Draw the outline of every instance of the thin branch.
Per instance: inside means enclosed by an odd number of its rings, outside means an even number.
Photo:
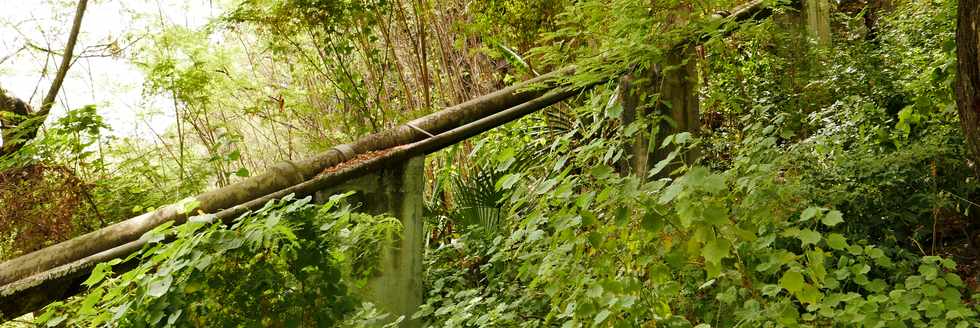
[[[88,0],[79,0],[72,28],[62,58],[61,63],[52,84],[41,105],[40,109],[37,113],[38,116],[46,116],[50,111],[60,90],[72,62],[74,50],[80,30],[82,21]]]
[[[22,51],[26,49],[26,46],[22,46],[22,47],[18,49],[9,55],[6,56],[2,58],[0,58],[0,65],[4,64],[6,61],[14,57],[20,53]]]

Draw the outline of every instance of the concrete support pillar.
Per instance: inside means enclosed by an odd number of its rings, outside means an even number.
[[[367,300],[374,302],[379,308],[396,316],[406,316],[401,327],[420,327],[420,323],[410,318],[422,304],[423,292],[423,266],[422,259],[424,248],[423,220],[424,156],[419,156],[369,175],[348,182],[344,184],[318,193],[316,200],[323,203],[332,195],[349,191],[357,191],[352,200],[361,204],[359,211],[371,214],[386,214],[394,216],[401,221],[403,228],[401,236],[388,245],[378,245],[383,248],[379,266],[379,274],[368,282],[367,286],[358,292]]]
[[[688,132],[696,133],[700,126],[700,112],[699,101],[697,93],[698,79],[697,63],[693,55],[693,49],[683,49],[668,54],[663,77],[662,87],[660,91],[661,97],[661,113],[669,113],[676,128],[669,133]]]
[[[650,90],[660,95],[657,102],[653,104],[654,112],[660,114],[661,119],[657,133],[650,141],[654,149],[645,165],[651,168],[664,159],[672,152],[673,148],[661,149],[660,147],[667,136],[682,132],[690,132],[696,135],[701,128],[701,108],[698,96],[698,74],[697,63],[691,49],[686,48],[674,50],[668,54],[663,64],[658,64],[652,74]],[[665,177],[672,171],[678,167],[670,164],[655,177]],[[700,156],[697,152],[689,152],[683,156],[690,159]]]
[[[806,23],[806,29],[808,37],[819,46],[826,47],[831,45],[831,35],[830,4],[829,0],[803,0],[803,12]]]
[[[649,128],[637,130],[632,136],[626,136],[632,138],[632,142],[627,142],[624,146],[624,150],[628,157],[619,163],[619,172],[624,175],[629,174],[645,177],[649,169]],[[636,82],[636,78],[631,74],[621,78],[619,82],[619,95],[620,103],[623,108],[622,117],[623,130],[635,122],[645,120],[647,116],[644,107],[640,106],[640,102],[643,96],[643,91]]]

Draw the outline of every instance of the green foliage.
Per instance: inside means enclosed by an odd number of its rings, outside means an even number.
[[[64,323],[77,326],[119,325],[124,326],[330,326],[342,323],[359,308],[356,298],[350,294],[351,288],[372,274],[378,247],[392,238],[400,227],[395,219],[353,213],[342,195],[332,197],[328,203],[318,207],[309,204],[310,197],[295,200],[290,197],[268,203],[262,209],[243,215],[229,228],[209,215],[193,217],[187,223],[173,228],[167,223],[142,236],[148,243],[143,250],[127,258],[99,264],[83,284],[90,288],[87,293],[63,303],[52,304],[37,319],[38,323],[52,326]],[[384,315],[368,308],[354,318],[365,320]],[[131,262],[138,262],[135,268],[116,275],[113,270]]]
[[[204,188],[249,175],[258,166],[245,162],[266,150],[247,141],[306,132],[310,144],[349,139],[480,91],[481,82],[508,83],[516,76],[576,64],[572,86],[606,82],[530,120],[519,121],[437,155],[425,205],[431,236],[426,252],[425,303],[414,316],[432,327],[967,327],[980,325],[975,292],[975,250],[978,182],[967,166],[950,88],[954,74],[953,0],[900,1],[880,20],[877,40],[865,40],[862,17],[835,14],[833,47],[815,47],[803,37],[790,7],[776,7],[776,18],[739,26],[713,17],[714,11],[736,5],[736,1],[645,1],[635,0],[431,2],[424,1],[242,0],[217,24],[198,30],[174,27],[156,36],[142,56],[152,92],[172,95],[180,126],[158,138],[178,139],[179,150],[167,160],[148,159],[163,149],[128,156],[142,147],[134,143],[107,151],[123,163],[106,164],[94,158],[102,122],[89,108],[61,121],[34,150],[69,155],[90,167],[119,168],[125,172],[100,179],[96,200],[135,213]],[[337,196],[319,211],[305,199],[276,201],[226,227],[200,216],[184,226],[161,228],[145,236],[151,244],[127,263],[100,264],[86,283],[90,293],[50,307],[39,320],[43,324],[244,326],[381,325],[389,318],[369,304],[358,306],[351,293],[375,273],[376,251],[398,232],[393,219],[356,214]],[[667,115],[672,105],[660,99],[658,77],[684,61],[695,64],[702,120],[700,129],[647,139],[651,170],[632,175],[624,168],[636,137],[658,136],[662,127],[679,125]],[[630,72],[640,87],[640,115],[627,125],[617,77]],[[479,66],[454,68],[477,53],[507,61],[520,74]],[[243,48],[259,45],[256,51],[211,46],[211,40],[244,35]],[[246,67],[269,76],[268,80],[253,82]],[[283,158],[292,156],[292,147],[274,142]],[[184,155],[184,144],[205,148]],[[433,42],[441,44],[438,53],[425,50]],[[137,268],[113,276],[125,264]]]
[[[669,325],[673,322],[707,323],[716,326],[743,326],[844,325],[875,326],[880,323],[903,323],[920,327],[975,323],[975,309],[963,301],[964,286],[951,260],[928,256],[920,261],[900,252],[885,251],[863,240],[850,241],[838,231],[849,220],[842,212],[798,202],[803,193],[799,179],[780,178],[779,166],[753,161],[772,151],[773,137],[758,140],[749,138],[744,145],[754,154],[728,170],[716,173],[693,165],[677,180],[642,182],[636,178],[614,175],[605,156],[610,141],[601,139],[571,151],[570,168],[552,169],[549,162],[533,171],[541,175],[524,175],[524,182],[511,185],[508,219],[516,223],[510,234],[487,242],[469,236],[433,250],[429,257],[431,283],[426,305],[417,315],[438,326],[641,326],[656,322]],[[575,174],[575,167],[595,167]]]
[[[103,133],[110,130],[109,126],[105,124],[102,117],[96,112],[97,108],[93,105],[89,105],[69,111],[67,115],[58,119],[42,136],[30,142],[21,151],[0,158],[0,170],[24,165],[38,158],[44,158],[51,162],[63,161],[68,162],[90,162],[91,157],[96,154],[91,147],[98,143]]]
[[[525,127],[539,124],[529,120],[491,135],[489,145],[525,145],[522,150],[548,154],[527,169],[500,177],[495,186],[509,193],[502,206],[509,231],[493,239],[465,233],[432,248],[427,255],[429,281],[426,305],[415,315],[433,326],[460,327],[639,327],[782,327],[786,326],[965,327],[980,325],[973,295],[961,275],[971,273],[951,260],[965,250],[939,250],[944,243],[970,243],[971,234],[948,233],[950,241],[937,240],[944,224],[959,224],[976,211],[969,200],[979,187],[965,164],[963,143],[950,104],[948,49],[941,46],[950,35],[948,2],[904,4],[884,21],[879,45],[856,39],[842,41],[831,51],[807,47],[794,32],[774,20],[741,29],[733,37],[707,40],[701,80],[702,114],[717,114],[720,121],[699,136],[686,132],[649,143],[672,155],[651,167],[650,177],[675,163],[671,177],[654,181],[616,173],[626,145],[637,130],[654,131],[657,114],[629,126],[621,126],[614,84],[604,84],[575,103],[574,112],[584,128],[547,138],[528,140]],[[664,58],[657,46],[684,34],[687,27],[652,37],[650,29],[671,28],[649,18],[674,14],[647,3],[583,1],[559,16],[566,28],[545,37],[555,44],[534,50],[557,64],[576,58],[587,66],[572,81],[583,82],[628,68],[647,69]],[[501,147],[481,147],[476,158],[494,158]],[[704,158],[684,158],[694,150],[702,151]]]
[[[42,135],[29,141],[17,151],[0,158],[0,227],[3,232],[0,238],[0,258],[5,259],[32,251],[94,229],[104,219],[99,215],[92,186],[86,183],[85,178],[94,172],[104,170],[108,163],[98,150],[105,138],[102,134],[110,129],[92,105],[73,110],[53,123]]]
[[[471,228],[477,228],[489,235],[494,235],[500,232],[507,224],[501,221],[502,215],[501,205],[510,195],[508,191],[520,178],[520,174],[534,162],[534,155],[529,153],[514,154],[514,149],[510,148],[500,149],[491,161],[476,164],[467,171],[460,169],[459,175],[451,177],[451,185],[454,213],[448,214],[452,218],[458,218],[456,224],[465,230]]]
[[[389,72],[392,59],[380,39],[381,34],[392,32],[382,30],[381,24],[385,15],[391,14],[389,1],[290,0],[286,1],[251,0],[239,2],[223,19],[231,24],[253,28],[262,38],[262,46],[284,60],[292,60],[303,66],[289,68],[291,79],[304,80],[320,79],[317,83],[328,82],[324,90],[312,89],[294,96],[330,97],[338,98],[337,106],[347,109],[346,115],[339,115],[333,119],[344,121],[347,137],[378,131],[393,111],[383,108],[379,109],[372,106],[383,101],[379,93],[386,81],[382,80]],[[319,107],[324,104],[311,104]]]

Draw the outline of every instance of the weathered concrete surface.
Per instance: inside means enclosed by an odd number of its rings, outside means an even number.
[[[317,193],[316,202],[325,202],[331,195],[351,191],[357,191],[352,200],[361,204],[360,211],[371,214],[386,214],[394,216],[402,223],[403,231],[390,245],[378,245],[383,248],[379,265],[379,272],[360,293],[368,300],[373,302],[380,308],[396,316],[406,316],[401,327],[420,327],[421,323],[410,318],[422,304],[423,294],[423,266],[422,259],[424,248],[423,222],[424,156],[418,156],[398,164],[387,166],[383,170]]]
[[[830,4],[829,0],[803,0],[803,12],[806,23],[806,31],[811,41],[816,43],[819,47],[827,47],[831,45],[831,35]]]
[[[535,99],[555,86],[554,78],[574,72],[574,68],[566,68],[492,93],[414,120],[404,125],[364,137],[353,143],[338,146],[317,156],[297,163],[283,162],[272,167],[265,173],[222,188],[216,189],[194,197],[200,204],[197,210],[206,213],[218,212],[295,185],[312,178],[325,169],[350,159],[354,156],[371,151],[381,150],[418,141],[429,137],[421,131],[437,134]],[[154,212],[135,217],[52,246],[0,263],[0,288],[39,273],[51,270],[136,240],[146,232],[168,221],[183,223],[187,216],[178,206],[164,206]]]
[[[653,143],[649,144],[642,139],[649,137],[644,134],[639,134],[633,151],[635,156],[650,156],[644,160],[634,160],[634,169],[645,172],[667,158],[674,149],[673,147],[660,148],[663,142],[668,136],[683,132],[698,133],[700,129],[700,105],[697,93],[698,81],[698,72],[696,59],[691,48],[678,48],[667,55],[665,62],[661,65],[656,65],[647,73],[649,82],[642,84],[630,83],[621,86],[634,89],[626,92],[630,94],[640,93],[659,94],[659,99],[652,109],[654,113],[661,117],[656,130],[657,134],[648,140]],[[677,164],[671,164],[659,172],[655,177],[664,177],[677,168]],[[695,158],[700,156],[695,149],[682,155],[688,158]],[[638,100],[626,98],[624,102],[624,107]],[[649,154],[641,153],[647,150],[639,150],[644,146],[648,146]],[[676,157],[675,162],[681,159]]]
[[[249,209],[260,207],[267,201],[290,194],[308,195],[316,191],[366,174],[383,164],[436,150],[571,96],[578,92],[564,91],[551,96],[539,96],[555,85],[552,78],[574,72],[574,68],[567,68],[463,103],[412,121],[405,125],[363,138],[354,143],[338,146],[316,157],[297,163],[281,163],[266,173],[227,187],[211,191],[194,198],[201,203],[198,211],[217,214],[222,219],[231,218]],[[139,238],[143,233],[171,219],[180,224],[187,217],[171,204],[158,210],[0,264],[0,312],[10,317],[37,309],[51,301],[74,294],[75,288],[61,284],[76,286],[78,282],[61,282],[63,276],[87,274],[96,263],[128,255],[142,246],[143,242]],[[320,174],[321,170],[346,161],[364,152],[407,147],[403,152],[397,150],[385,158],[356,165],[337,174]],[[737,21],[767,17],[771,12],[762,0],[754,0],[719,18]],[[47,293],[46,286],[66,292]],[[545,89],[528,89],[532,85],[545,85]],[[21,301],[29,298],[38,300],[29,305]],[[691,41],[702,40],[706,35],[694,36]],[[726,28],[726,34],[734,31],[734,27]],[[470,127],[462,129],[458,126],[464,123]],[[503,110],[512,112],[501,116]],[[512,105],[515,110],[504,110]]]
[[[629,156],[619,163],[619,172],[624,175],[629,174],[638,176],[644,180],[649,169],[648,162],[650,158],[649,153],[649,137],[650,127],[637,130],[632,137],[633,141],[626,143],[624,151]],[[625,129],[635,122],[639,121],[642,122],[647,119],[647,112],[645,107],[639,106],[641,98],[645,96],[645,90],[642,89],[643,85],[636,82],[637,78],[630,74],[621,78],[619,82],[619,100],[623,108],[622,117],[622,124]]]

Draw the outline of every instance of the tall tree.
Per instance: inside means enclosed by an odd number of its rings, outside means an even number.
[[[957,91],[957,103],[962,127],[968,148],[972,151],[975,172],[980,176],[980,27],[980,0],[959,0],[958,23],[956,37],[958,64]]]
[[[72,63],[74,50],[80,30],[82,21],[88,0],[79,0],[77,5],[72,27],[64,51],[60,64],[53,81],[41,104],[40,108],[35,112],[23,101],[5,94],[4,90],[0,90],[0,128],[3,134],[3,142],[0,146],[0,156],[8,155],[22,148],[26,142],[34,138],[54,104],[69,69]]]

